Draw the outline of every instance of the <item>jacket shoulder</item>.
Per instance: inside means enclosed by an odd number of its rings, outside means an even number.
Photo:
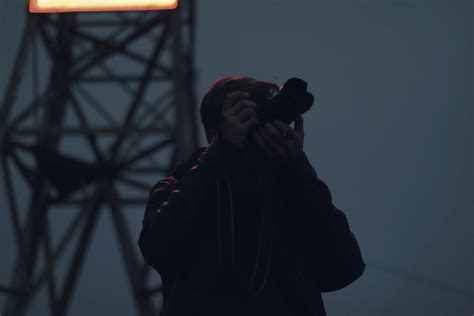
[[[196,164],[199,158],[203,152],[206,148],[207,147],[200,147],[193,151],[193,153],[186,159],[182,160],[178,162],[172,171],[170,175],[171,176],[178,179],[182,177],[186,172],[188,170]]]

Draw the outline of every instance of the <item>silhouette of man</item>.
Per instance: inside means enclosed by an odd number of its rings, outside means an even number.
[[[272,96],[280,87],[275,84],[246,77],[225,77],[213,83],[202,100],[200,112],[209,145],[198,149],[186,160],[179,163],[170,176],[157,182],[151,190],[138,243],[145,259],[161,276],[164,302],[162,312],[163,316],[209,315],[234,315],[238,316],[261,315],[283,316],[296,315],[326,315],[320,292],[338,291],[361,276],[365,268],[360,249],[343,212],[333,205],[330,191],[311,166],[303,149],[304,130],[302,117],[297,117],[293,128],[282,122],[261,122],[257,114],[255,99]]]

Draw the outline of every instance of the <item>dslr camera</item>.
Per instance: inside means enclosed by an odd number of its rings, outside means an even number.
[[[277,120],[290,124],[292,122],[300,115],[308,111],[314,103],[314,96],[307,91],[307,84],[304,80],[297,78],[289,78],[279,90],[272,93],[267,97],[260,97],[250,96],[250,99],[256,103],[257,107],[257,114],[262,122]]]

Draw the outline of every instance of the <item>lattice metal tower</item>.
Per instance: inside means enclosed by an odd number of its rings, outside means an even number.
[[[66,315],[73,296],[75,288],[100,212],[110,212],[138,315],[158,315],[158,308],[151,298],[160,293],[160,285],[149,286],[150,270],[140,257],[136,238],[131,233],[123,211],[134,204],[142,216],[149,191],[156,180],[170,172],[177,161],[186,158],[197,145],[193,60],[195,15],[192,1],[181,1],[177,10],[106,13],[80,13],[28,15],[19,49],[0,110],[0,145],[3,194],[18,252],[12,271],[10,284],[0,286],[0,294],[8,295],[2,315],[26,315],[32,300],[44,286],[48,292],[50,315]],[[53,209],[74,213],[71,222],[67,224],[59,238],[53,238],[51,227]],[[69,264],[60,266],[66,272],[59,283],[58,264],[66,249],[72,249]]]

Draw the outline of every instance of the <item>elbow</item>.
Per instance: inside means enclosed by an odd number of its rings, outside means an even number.
[[[344,281],[342,283],[339,289],[341,289],[351,284],[360,278],[363,274],[365,270],[366,265],[362,258],[361,257],[357,257],[351,265],[352,266],[347,268],[346,277]]]
[[[152,241],[142,228],[138,241],[138,245],[145,262],[161,275],[163,272],[163,259],[159,256],[160,250],[160,245],[157,244],[156,241]]]
[[[144,229],[142,229],[139,236],[138,243],[139,248],[144,259],[146,263],[150,265],[152,264],[150,246],[149,248],[148,241],[145,234]]]
[[[140,233],[138,240],[138,245],[142,255],[146,263],[156,269],[156,262],[159,260],[158,255],[161,250],[162,246],[160,241],[162,238],[156,234],[156,232],[152,233],[145,223],[144,223],[143,227]]]
[[[360,256],[358,256],[347,260],[346,259],[344,263],[334,266],[324,273],[324,277],[321,278],[319,283],[321,292],[330,292],[339,290],[348,286],[361,277],[365,270],[366,264]]]
[[[144,226],[138,239],[138,245],[142,254],[144,261],[162,276],[163,275],[169,276],[174,275],[179,264],[177,263],[175,259],[177,255],[173,249],[172,244],[168,238],[167,240],[163,234],[157,234],[158,229],[151,234],[151,231],[146,230]]]

